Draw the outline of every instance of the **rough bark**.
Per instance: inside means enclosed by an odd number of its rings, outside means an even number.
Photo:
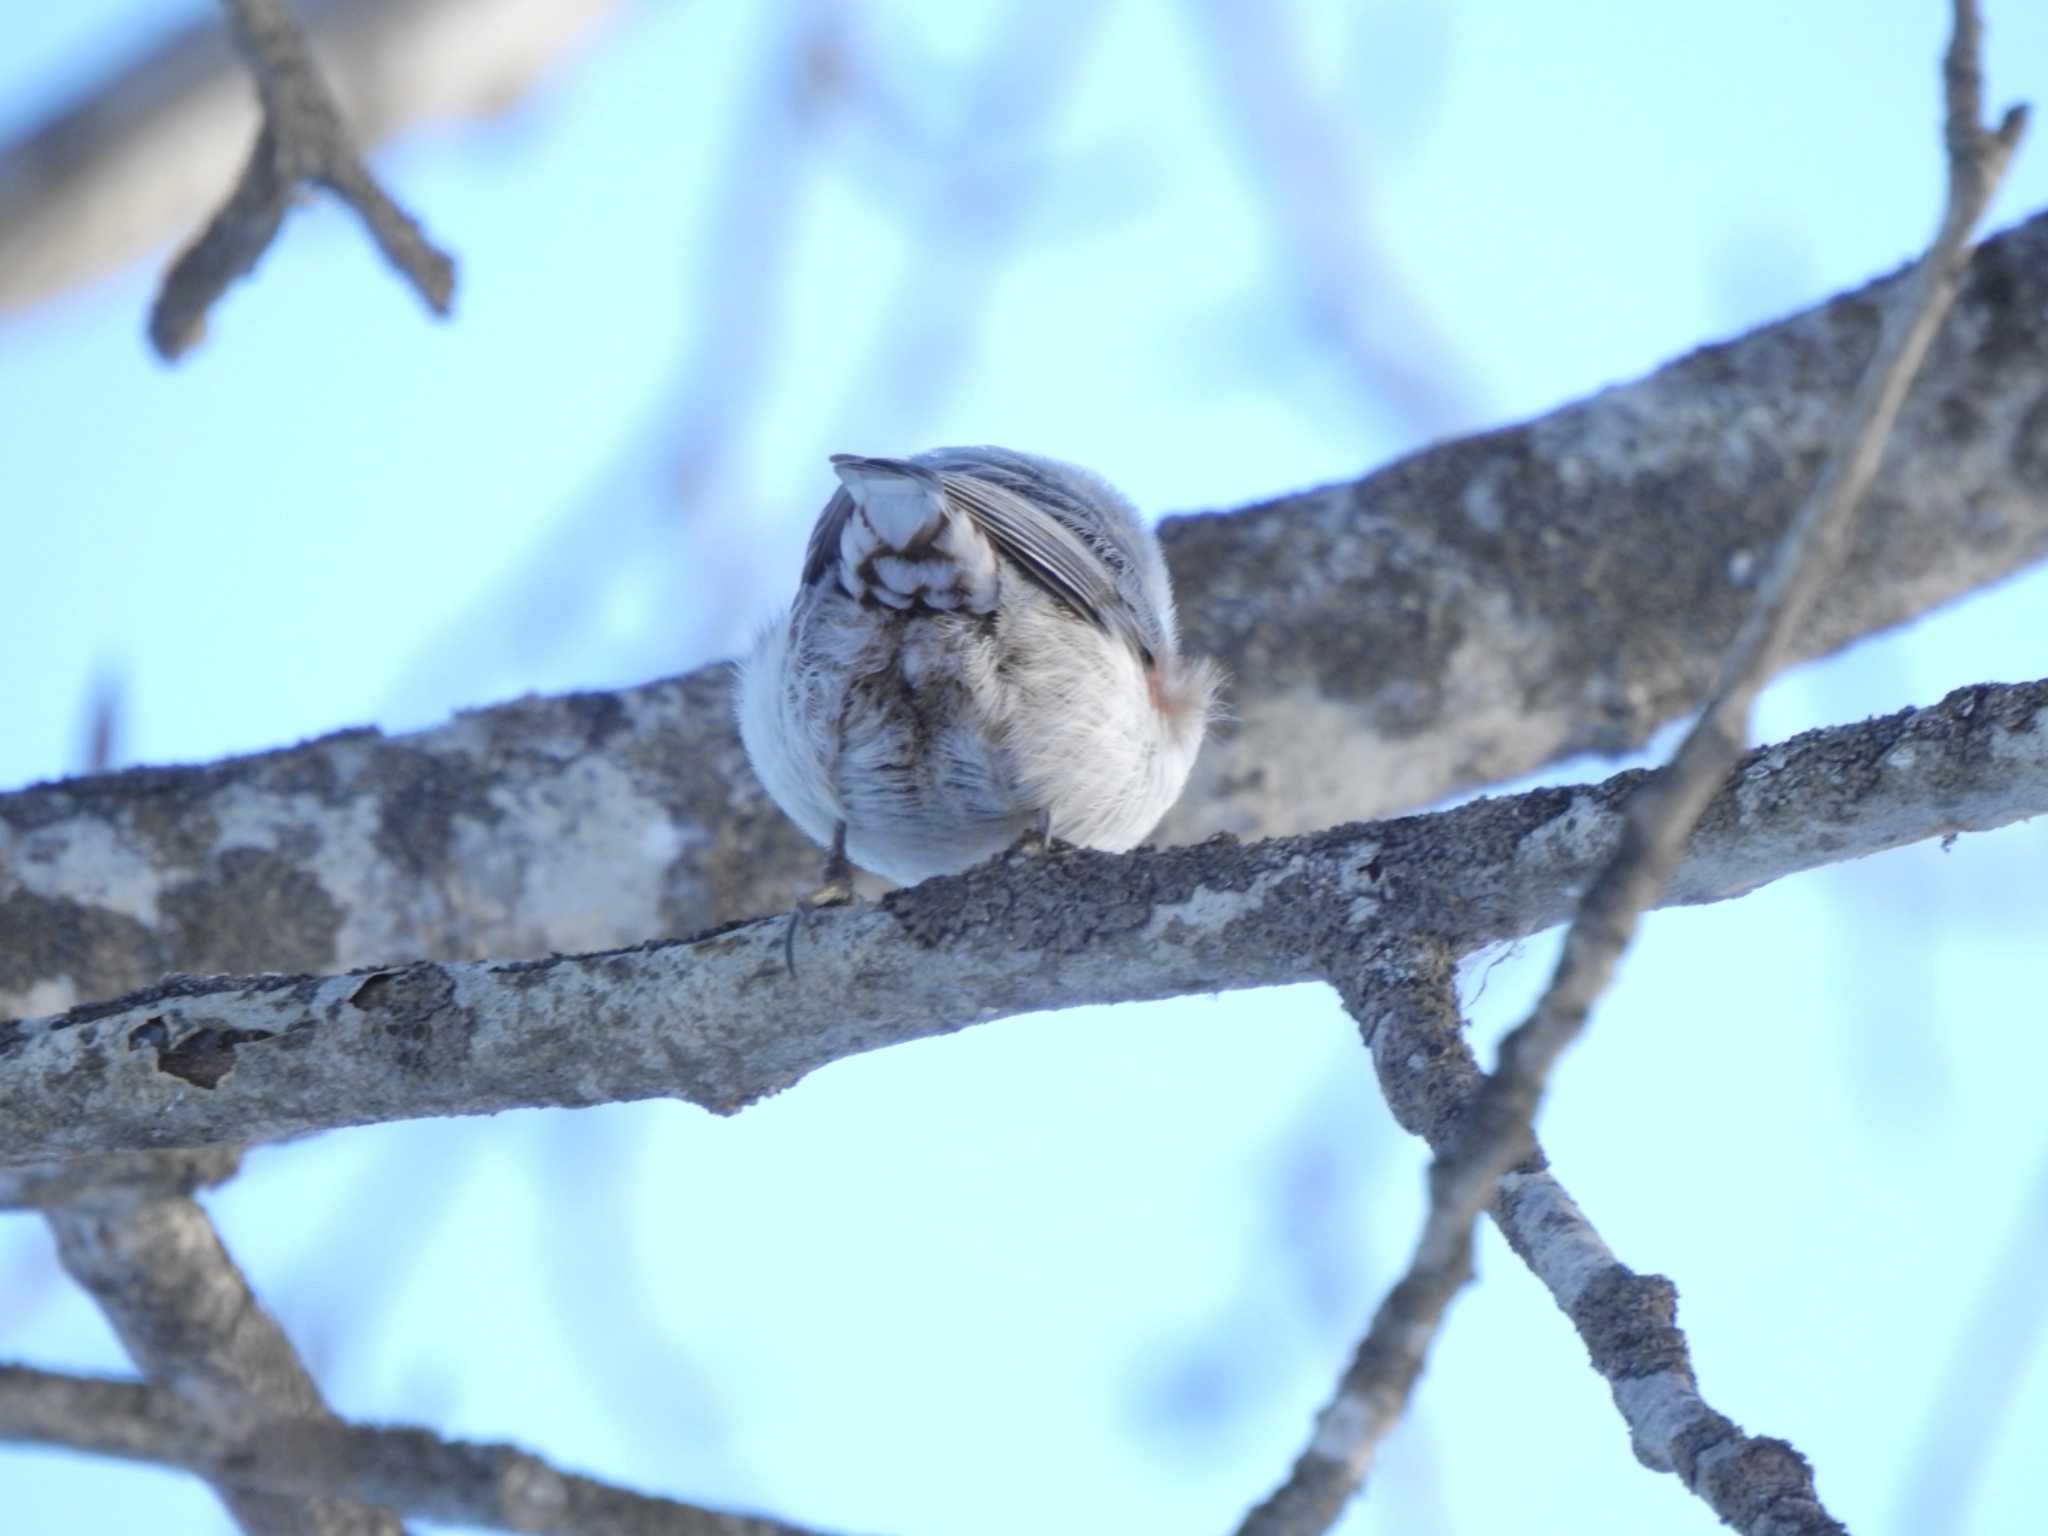
[[[395,202],[364,164],[355,137],[285,0],[223,0],[233,37],[251,72],[262,107],[262,126],[235,185],[206,227],[185,246],[164,276],[147,328],[151,343],[165,362],[179,359],[203,337],[212,308],[231,284],[252,272],[279,233],[287,212],[313,188],[325,188],[354,210],[392,268],[406,277],[433,311],[444,316],[452,309],[456,274],[453,258],[432,243],[413,216]]]
[[[1231,514],[1169,520],[1164,530],[1193,647],[1228,664],[1239,727],[1211,745],[1162,840],[1289,833],[1404,807],[1585,749],[1620,750],[1699,702],[1746,606],[1757,571],[1818,466],[1841,408],[1876,339],[1880,284],[1526,425],[1436,447],[1361,480]],[[815,874],[817,854],[769,805],[747,769],[730,722],[724,666],[622,692],[515,701],[398,739],[352,730],[295,748],[193,768],[148,769],[0,795],[0,1011],[41,1012],[148,984],[167,970],[323,970],[410,957],[477,958],[630,943],[784,906]],[[2048,552],[2048,215],[1980,246],[1955,311],[1902,415],[1842,571],[1794,642],[1795,658],[1822,653],[2027,566]]]
[[[781,916],[597,955],[474,964],[425,963],[332,976],[174,977],[144,994],[0,1027],[0,1161],[289,1136],[313,1129],[410,1117],[673,1096],[728,1114],[838,1058],[1028,1011],[1331,977],[1380,946],[1430,941],[1457,955],[1559,923],[1620,836],[1620,808],[1645,775],[1631,771],[1605,783],[1474,802],[1448,812],[1244,846],[1228,839],[1119,857],[1086,852],[1006,859],[807,922],[787,970]],[[1957,830],[1988,828],[2048,811],[2048,682],[1960,689],[1937,707],[1811,733],[1749,755],[1707,813],[1664,898],[1667,904],[1717,900],[1802,869]]]

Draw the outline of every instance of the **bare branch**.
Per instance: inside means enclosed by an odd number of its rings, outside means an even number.
[[[2015,144],[2025,116],[2015,111],[1995,136],[1976,127],[1976,18],[1970,0],[1955,0],[1955,39],[1945,65],[1951,161],[1947,209],[1934,243],[1885,316],[1885,333],[1829,458],[1777,551],[1711,698],[1669,763],[1629,801],[1622,841],[1587,892],[1567,933],[1559,966],[1531,1016],[1504,1039],[1495,1071],[1474,1097],[1455,1138],[1431,1166],[1429,1211],[1409,1267],[1380,1305],[1338,1400],[1356,1408],[1339,1426],[1327,1421],[1287,1482],[1245,1522],[1244,1532],[1268,1536],[1325,1531],[1364,1478],[1377,1443],[1399,1419],[1449,1302],[1470,1278],[1473,1226],[1508,1172],[1536,1153],[1533,1121],[1553,1063],[1581,1032],[1638,924],[1676,870],[1692,831],[1742,751],[1753,697],[1779,668],[1823,581],[1835,571],[1853,512],[1875,476],[1881,452],[1916,371],[1950,306],[1966,258],[1967,240]],[[1313,1503],[1300,1489],[1312,1482]]]
[[[1162,841],[1288,833],[1393,811],[1585,749],[1620,750],[1700,701],[1753,588],[1749,569],[1784,525],[1874,338],[1895,279],[1529,425],[1431,449],[1369,478],[1226,516],[1170,520],[1163,530],[1193,648],[1226,663],[1241,730],[1209,744]],[[816,855],[753,783],[731,725],[728,670],[720,666],[640,689],[509,702],[400,739],[354,730],[303,746],[196,768],[149,769],[0,796],[0,1012],[46,1012],[146,985],[168,970],[329,970],[403,957],[474,958],[627,944],[784,906],[815,873]],[[2048,216],[1982,246],[1957,309],[1901,419],[1844,567],[1797,643],[1798,656],[1827,651],[2025,567],[2048,549]]]
[[[1821,1536],[1842,1531],[1820,1506],[1805,1459],[1784,1442],[1750,1437],[1700,1398],[1685,1337],[1675,1324],[1676,1289],[1659,1276],[1639,1276],[1619,1263],[1536,1152],[1527,1171],[1507,1175],[1490,1213],[1516,1252],[1546,1286],[1587,1345],[1594,1366],[1610,1383],[1640,1460],[1654,1470],[1675,1472],[1729,1524],[1758,1536]],[[1241,1536],[1295,1536],[1329,1529],[1367,1474],[1379,1441],[1398,1419],[1454,1287],[1413,1269],[1386,1298],[1288,1478],[1242,1522]],[[1451,955],[1427,945],[1382,951],[1362,960],[1340,984],[1372,1052],[1384,1093],[1402,1127],[1425,1139],[1441,1154],[1451,1150],[1485,1083],[1458,1018]],[[1469,1264],[1469,1252],[1453,1252],[1451,1262]]]
[[[1805,1459],[1782,1441],[1749,1436],[1701,1398],[1685,1337],[1675,1324],[1676,1290],[1665,1278],[1637,1274],[1620,1263],[1536,1150],[1523,1170],[1506,1174],[1489,1210],[1494,1222],[1579,1332],[1594,1367],[1608,1381],[1639,1460],[1650,1469],[1675,1473],[1725,1521],[1741,1530],[1771,1531],[1776,1536],[1838,1529],[1821,1507]],[[1340,984],[1370,1048],[1384,1095],[1400,1125],[1441,1153],[1451,1148],[1484,1083],[1458,1015],[1451,958],[1439,950],[1377,956]],[[1309,1487],[1320,1481],[1340,1501],[1348,1493],[1326,1469],[1311,1469]],[[1341,1419],[1345,1410],[1334,1405],[1324,1416]]]
[[[11,143],[0,144],[0,312],[24,308],[115,270],[197,227],[219,205],[221,188],[233,184],[261,123],[246,71],[217,21],[201,20],[153,41]],[[493,116],[514,105],[619,6],[618,0],[306,0],[301,12],[313,55],[364,151],[429,126]]]
[[[275,1420],[224,1431],[172,1392],[145,1384],[59,1375],[20,1366],[0,1365],[0,1438],[70,1448],[193,1471],[213,1481],[268,1497],[318,1502],[342,1499],[387,1506],[424,1520],[551,1536],[807,1536],[806,1530],[776,1520],[714,1511],[633,1492],[559,1470],[512,1446],[446,1441],[422,1429],[356,1427],[329,1420]]]
[[[1235,116],[1252,158],[1251,190],[1268,200],[1275,229],[1288,248],[1309,325],[1343,362],[1366,403],[1387,408],[1408,436],[1426,440],[1479,418],[1448,339],[1429,319],[1418,295],[1410,292],[1373,231],[1355,157],[1359,137],[1353,101],[1335,113],[1320,106],[1298,63],[1301,45],[1288,8],[1246,0],[1206,0],[1193,14],[1208,47],[1224,106]]]
[[[1457,1189],[1455,1208],[1475,1212],[1490,1200],[1493,1183],[1533,1147],[1532,1117],[1550,1067],[1582,1028],[1592,1005],[1605,989],[1640,917],[1667,883],[1697,822],[1744,750],[1752,701],[1782,664],[1800,624],[1837,566],[1851,518],[1873,479],[1889,432],[1922,360],[1952,303],[1966,258],[1968,234],[1987,203],[2024,123],[2024,112],[2013,110],[1995,136],[1975,126],[1977,21],[1971,0],[1955,0],[1955,39],[1946,61],[1951,159],[1948,203],[1939,233],[1887,318],[1887,333],[1842,430],[1842,438],[1780,546],[1710,701],[1667,765],[1630,804],[1623,843],[1588,893],[1569,931],[1557,972],[1528,1020],[1509,1035],[1449,1179]]]
[[[1399,1421],[1448,1303],[1471,1275],[1469,1244],[1426,1266],[1418,1258],[1382,1301],[1332,1396],[1319,1414],[1310,1440],[1283,1481],[1245,1516],[1237,1536],[1316,1536],[1334,1526],[1370,1471],[1380,1443]],[[1382,1070],[1387,1098],[1398,1122],[1411,1131],[1430,1124],[1456,1125],[1476,1101],[1485,1081],[1463,1038],[1454,991],[1455,954],[1443,945],[1421,942],[1381,945],[1358,958],[1337,981],[1379,1064],[1381,1036],[1393,1045],[1417,1049],[1414,1064],[1392,1073]]]
[[[204,1211],[189,1197],[114,1187],[83,1191],[48,1214],[65,1270],[97,1301],[134,1362],[197,1421],[230,1436],[251,1424],[285,1416],[310,1422],[333,1421],[316,1387],[277,1324],[260,1306],[225,1250]],[[400,1536],[399,1520],[380,1508],[346,1499],[227,1485],[215,1486],[242,1529],[252,1536]],[[172,1162],[199,1162],[189,1153]]]
[[[106,1154],[0,1168],[0,1209],[57,1207],[88,1195],[120,1191],[136,1196],[182,1196],[226,1181],[239,1171],[243,1148],[229,1143],[179,1150]]]
[[[1505,1174],[1490,1212],[1508,1240],[1552,1294],[1584,1341],[1593,1367],[1607,1380],[1639,1461],[1652,1470],[1672,1472],[1729,1526],[1754,1536],[1844,1536],[1845,1529],[1821,1504],[1810,1465],[1801,1453],[1783,1439],[1751,1435],[1703,1400],[1692,1365],[1689,1344],[1676,1322],[1677,1288],[1661,1275],[1641,1275],[1619,1262],[1558,1181],[1548,1171]]]
[[[1620,808],[1646,776],[1630,772],[1604,783],[1471,803],[1448,812],[1242,847],[1224,838],[1186,849],[1005,859],[856,908],[821,914],[806,929],[800,978],[786,974],[781,917],[599,955],[473,965],[427,964],[326,977],[176,978],[134,997],[0,1028],[0,1162],[239,1139],[263,1141],[318,1128],[422,1116],[674,1096],[728,1114],[843,1057],[1027,1011],[1322,978],[1341,972],[1359,947],[1427,939],[1458,953],[1560,923],[1621,837]],[[1791,872],[1958,830],[1991,827],[2048,811],[2048,682],[1963,689],[1935,708],[1805,735],[1751,756],[1704,820],[1665,900],[1674,903],[1720,900]]]
[[[323,185],[356,210],[391,265],[403,273],[436,314],[450,312],[455,276],[453,260],[427,240],[417,223],[386,194],[363,165],[347,126],[283,0],[223,0],[235,41],[255,78],[264,122],[236,188],[208,226],[174,261],[164,280],[148,323],[151,342],[166,361],[176,360],[202,337],[207,312],[231,283],[250,272],[275,237],[293,198],[303,184]]]

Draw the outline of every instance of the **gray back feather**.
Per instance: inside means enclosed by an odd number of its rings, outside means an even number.
[[[1167,573],[1155,540],[1128,501],[1093,473],[1055,460],[995,447],[945,447],[918,454],[905,462],[937,474],[950,506],[970,519],[1019,573],[1063,602],[1079,616],[1124,639],[1148,660],[1174,658],[1178,652]],[[802,579],[806,586],[831,582],[852,500],[843,487],[832,496],[813,530]]]

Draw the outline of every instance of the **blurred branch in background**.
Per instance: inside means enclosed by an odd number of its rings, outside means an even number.
[[[688,1486],[742,1487],[747,1468],[740,1463],[726,1419],[727,1403],[717,1366],[699,1357],[680,1339],[675,1279],[636,1251],[646,1237],[635,1226],[633,1170],[649,1167],[638,1126],[612,1116],[553,1116],[536,1127],[522,1150],[531,1160],[535,1183],[548,1190],[549,1222],[534,1227],[534,1263],[552,1301],[547,1315],[606,1418],[614,1444],[636,1445],[649,1462],[688,1471]],[[710,1170],[660,1166],[657,1175],[666,1187],[716,1177]],[[772,1501],[774,1489],[758,1489]]]
[[[328,1381],[361,1351],[412,1287],[434,1237],[446,1224],[448,1210],[463,1197],[482,1149],[476,1138],[447,1133],[444,1123],[424,1122],[411,1128],[412,1135],[388,1139],[345,1192],[323,1207],[317,1229],[321,1240],[296,1258],[291,1268],[265,1286],[275,1312],[301,1346],[301,1353],[318,1379]],[[371,1244],[378,1260],[373,1266],[349,1263]],[[434,1417],[419,1403],[408,1401],[403,1411],[424,1420]],[[420,1167],[432,1167],[432,1178],[415,1177]]]
[[[769,545],[753,534],[782,520],[748,466],[763,402],[808,388],[816,356],[785,336],[795,242],[815,173],[830,166],[835,147],[863,156],[857,178],[908,228],[909,253],[879,312],[872,349],[852,366],[835,356],[829,366],[855,381],[839,412],[838,437],[811,447],[822,475],[825,452],[862,441],[912,445],[975,360],[973,344],[1001,258],[1027,228],[1046,169],[1035,148],[1081,66],[1105,8],[1099,0],[1014,4],[992,23],[975,65],[928,79],[929,63],[914,54],[885,59],[844,4],[813,0],[765,31],[756,84],[738,120],[724,178],[709,200],[692,331],[677,381],[595,492],[560,521],[518,571],[457,619],[415,659],[395,689],[394,714],[426,718],[445,710],[452,678],[502,674],[507,692],[551,675],[618,684],[671,671],[679,661],[735,648],[762,592],[786,578],[749,565]],[[705,582],[700,555],[714,549],[724,569]],[[846,288],[866,301],[865,281]]]
[[[885,451],[897,452],[923,440],[924,427],[975,364],[975,339],[987,313],[1001,260],[1031,222],[1050,163],[1040,146],[1109,11],[1103,0],[1019,0],[992,28],[977,68],[967,73],[948,132],[899,146],[928,168],[921,186],[903,187],[904,206],[895,210],[916,236],[913,252],[882,311],[873,352],[851,375],[852,387],[840,413],[846,444],[865,434],[883,434]],[[907,105],[923,95],[917,78],[897,84],[894,96]],[[907,118],[908,112],[876,112],[870,125],[878,129]]]
[[[448,1441],[419,1428],[359,1427],[305,1418],[257,1420],[224,1426],[195,1411],[175,1394],[148,1385],[0,1365],[0,1437],[189,1470],[235,1488],[239,1498],[329,1504],[345,1499],[372,1501],[424,1520],[545,1536],[808,1536],[804,1529],[775,1520],[714,1511],[641,1494],[561,1471],[516,1447]]]
[[[406,277],[428,306],[444,317],[453,307],[455,262],[427,238],[417,220],[394,202],[363,164],[351,132],[283,0],[223,0],[230,33],[255,80],[263,121],[248,159],[226,202],[168,269],[149,319],[148,334],[161,359],[175,362],[203,336],[208,313],[232,282],[251,273],[278,233],[287,212],[306,186],[324,186],[355,211],[390,265]]]
[[[691,287],[711,298],[692,313],[685,360],[667,396],[579,505],[563,514],[515,572],[446,626],[393,683],[391,709],[400,718],[432,717],[444,711],[454,678],[503,677],[507,691],[526,688],[553,669],[584,679],[626,681],[670,671],[691,649],[706,603],[756,589],[741,571],[708,582],[690,552],[733,543],[708,536],[721,519],[743,526],[753,513],[738,465],[781,349],[789,270],[803,191],[827,123],[843,108],[848,69],[845,6],[837,0],[803,0],[765,28],[766,39],[696,245],[703,268]]]
[[[119,763],[125,709],[124,688],[121,674],[103,669],[95,675],[85,700],[81,748],[78,754],[79,772],[87,774],[109,773]]]
[[[187,1183],[187,1188],[107,1186],[82,1191],[47,1212],[63,1266],[100,1306],[131,1358],[158,1386],[162,1399],[216,1434],[231,1436],[241,1427],[275,1418],[338,1428],[312,1378],[275,1321],[255,1297],[188,1188],[191,1182],[214,1182],[234,1171],[237,1149],[217,1149],[211,1168],[204,1153],[172,1153],[155,1160],[164,1178]],[[403,1536],[398,1519],[379,1508],[331,1496],[251,1488],[214,1478],[216,1490],[246,1536]]]
[[[1385,243],[1373,232],[1365,175],[1357,160],[1360,132],[1310,83],[1291,6],[1256,0],[1204,0],[1192,13],[1214,68],[1218,95],[1240,128],[1251,165],[1250,185],[1264,195],[1272,211],[1272,225],[1294,269],[1309,333],[1338,357],[1365,405],[1391,414],[1405,437],[1426,441],[1468,426],[1480,416],[1480,407],[1447,339],[1430,325],[1424,304],[1395,271]]]
[[[0,313],[33,305],[117,271],[199,226],[233,183],[259,127],[259,111],[246,73],[218,22],[210,16],[158,41],[11,144],[0,146]],[[425,126],[494,115],[516,102],[618,4],[619,0],[311,0],[302,9],[312,55],[364,151]]]
[[[1976,1306],[1965,1319],[1936,1393],[1922,1400],[1922,1448],[1908,1472],[1893,1530],[1900,1536],[1950,1536],[1967,1531],[1970,1504],[2002,1427],[2020,1394],[2022,1381],[2048,1328],[2048,1242],[2048,1147],[2044,1147],[2029,1188],[2022,1194],[2007,1244],[1994,1258]]]

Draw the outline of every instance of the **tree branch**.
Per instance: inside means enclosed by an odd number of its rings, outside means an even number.
[[[1478,414],[1451,345],[1386,250],[1360,168],[1360,135],[1351,98],[1321,98],[1301,62],[1307,49],[1291,14],[1258,0],[1209,0],[1189,10],[1215,73],[1219,104],[1244,140],[1250,162],[1249,188],[1267,200],[1272,228],[1299,291],[1301,328],[1316,337],[1344,367],[1363,406],[1386,412],[1412,439],[1429,440],[1474,420]]]
[[[52,1213],[53,1235],[71,1273],[101,1307],[118,1336],[135,1344],[137,1362],[173,1387],[215,1374],[243,1373],[256,1390],[268,1379],[257,1367],[275,1356],[252,1349],[264,1330],[276,1331],[266,1316],[249,1335],[221,1326],[252,1311],[246,1284],[209,1227],[202,1208],[186,1198],[196,1189],[229,1179],[239,1167],[242,1148],[226,1144],[179,1151],[109,1154],[0,1169],[0,1206],[43,1207]],[[256,1533],[390,1530],[392,1524],[381,1514],[348,1506],[312,1508],[263,1496],[219,1490],[241,1528]],[[168,1225],[183,1236],[174,1246],[176,1284],[151,1273],[156,1247],[150,1236]],[[223,1330],[233,1342],[217,1362],[207,1357]],[[286,1354],[297,1381],[305,1376]],[[61,1216],[56,1211],[76,1203],[74,1212]]]
[[[276,235],[301,185],[324,185],[356,211],[391,265],[405,275],[429,307],[443,316],[451,309],[455,276],[453,260],[428,241],[418,224],[384,192],[363,164],[343,118],[283,0],[222,0],[234,39],[256,81],[264,120],[247,163],[229,198],[202,233],[176,258],[164,279],[149,320],[149,337],[162,359],[174,362],[202,337],[207,313],[231,282],[251,272]]]
[[[1921,1439],[1899,1500],[1896,1528],[1923,1536],[1964,1536],[1970,1526],[1973,1500],[1983,1484],[1994,1446],[2016,1417],[2015,1406],[2025,1401],[2027,1371],[2048,1329],[2048,1293],[2040,1282],[2048,1267],[2048,1157],[2038,1162],[2007,1238],[1979,1282],[1977,1298],[1961,1319],[1942,1318],[1932,1325],[1938,1334],[1956,1328],[1937,1386],[1920,1396]],[[2009,1163],[2000,1186],[2012,1190]]]
[[[1458,954],[1560,923],[1621,836],[1620,808],[1645,775],[1628,772],[1604,783],[1475,802],[1452,811],[1242,847],[1226,839],[1175,850],[1010,858],[812,921],[803,936],[798,977],[785,972],[779,916],[629,950],[499,964],[422,964],[329,977],[172,978],[151,992],[0,1028],[0,1162],[229,1140],[270,1140],[315,1129],[403,1118],[671,1096],[730,1113],[842,1057],[1033,1010],[1335,976],[1362,950],[1423,938]],[[1936,707],[1804,735],[1750,756],[1704,820],[1664,900],[1675,904],[1723,899],[1790,873],[1927,837],[2002,825],[2048,811],[2048,682],[1962,689]]]
[[[63,1267],[100,1305],[133,1361],[196,1422],[228,1435],[257,1422],[286,1418],[311,1424],[335,1422],[282,1330],[256,1300],[201,1208],[188,1196],[111,1188],[80,1193],[48,1214]],[[398,1519],[383,1509],[342,1498],[232,1485],[215,1478],[216,1489],[242,1529],[252,1536],[402,1536]]]
[[[1642,1276],[1622,1265],[1554,1175],[1540,1148],[1503,1180],[1488,1212],[1516,1253],[1545,1286],[1585,1343],[1593,1367],[1608,1381],[1639,1461],[1653,1470],[1674,1473],[1730,1526],[1782,1536],[1840,1530],[1820,1505],[1806,1460],[1783,1441],[1749,1436],[1701,1397],[1685,1337],[1676,1324],[1676,1288],[1661,1276]],[[1485,1082],[1458,1015],[1451,958],[1439,950],[1378,956],[1339,983],[1370,1050],[1384,1095],[1399,1124],[1441,1153],[1451,1150]],[[1362,1349],[1323,1419],[1340,1427],[1317,1441],[1338,1453],[1329,1465],[1298,1469],[1286,1486],[1305,1507],[1289,1529],[1319,1529],[1313,1492],[1339,1510],[1357,1479],[1347,1476],[1343,1458],[1360,1442],[1342,1429],[1357,1418],[1345,1405],[1351,1393],[1371,1389],[1376,1364]]]
[[[1953,0],[1954,38],[1945,63],[1950,161],[1946,209],[1935,240],[1886,315],[1883,335],[1832,452],[1774,556],[1710,699],[1668,764],[1628,801],[1621,840],[1573,915],[1557,970],[1529,1017],[1503,1040],[1496,1070],[1479,1084],[1449,1145],[1439,1150],[1430,1172],[1428,1214],[1408,1267],[1380,1305],[1336,1400],[1351,1410],[1324,1422],[1287,1481],[1244,1521],[1244,1536],[1310,1536],[1330,1528],[1365,1477],[1378,1442],[1398,1422],[1451,1300],[1470,1279],[1473,1227],[1507,1173],[1537,1153],[1533,1123],[1552,1068],[1583,1030],[1645,911],[1655,904],[1678,865],[1692,831],[1743,750],[1753,699],[1778,668],[1823,583],[1833,574],[1855,510],[1873,478],[1894,419],[1953,298],[1974,228],[2024,128],[2025,112],[2015,107],[1992,135],[1978,128],[1977,20],[1973,0]],[[1808,1497],[1815,1532],[1841,1529]],[[1782,1529],[1774,1506],[1749,1512],[1771,1531]]]
[[[29,307],[133,262],[205,221],[237,175],[260,124],[244,67],[218,23],[196,22],[156,40],[12,142],[0,145],[0,312]],[[302,9],[311,52],[365,151],[425,126],[489,117],[515,104],[618,5],[618,0],[307,0]]]
[[[179,1150],[119,1153],[16,1164],[0,1169],[0,1210],[49,1208],[63,1205],[86,1195],[121,1191],[137,1197],[182,1196],[226,1181],[239,1171],[243,1148],[230,1143]]]
[[[180,1468],[264,1497],[322,1502],[342,1499],[392,1507],[415,1518],[546,1536],[808,1536],[805,1530],[776,1520],[720,1512],[639,1494],[566,1472],[512,1446],[446,1441],[422,1429],[356,1427],[332,1421],[273,1420],[225,1431],[171,1391],[138,1383],[60,1375],[20,1366],[0,1365],[0,1440],[25,1441]]]
[[[1894,279],[1530,424],[1436,447],[1365,479],[1225,516],[1169,520],[1164,529],[1192,645],[1230,667],[1241,730],[1209,745],[1163,840],[1283,834],[1396,810],[1585,749],[1621,750],[1697,704],[1754,588],[1748,572],[1786,524],[1875,336]],[[168,970],[327,970],[403,957],[473,958],[631,943],[785,906],[814,871],[816,853],[758,791],[732,729],[725,667],[618,693],[514,701],[399,739],[361,731],[199,768],[137,770],[0,796],[0,1013],[44,1012],[146,985]],[[1956,309],[1899,424],[1841,573],[1798,638],[1796,656],[1831,650],[2030,564],[2048,548],[2048,215],[1980,247]]]
[[[1502,1179],[1489,1211],[1516,1253],[1544,1284],[1585,1342],[1593,1367],[1608,1381],[1640,1462],[1653,1470],[1674,1473],[1726,1523],[1753,1536],[1842,1536],[1843,1528],[1820,1504],[1808,1463],[1784,1441],[1750,1436],[1700,1397],[1686,1338],[1676,1324],[1676,1288],[1661,1276],[1641,1276],[1621,1264],[1533,1148],[1523,1167]],[[1239,1536],[1310,1536],[1334,1525],[1369,1472],[1379,1442],[1398,1420],[1456,1285],[1445,1285],[1437,1269],[1413,1267],[1387,1295],[1289,1475],[1242,1523]],[[1427,945],[1394,948],[1363,959],[1339,985],[1373,1055],[1384,1094],[1401,1127],[1425,1139],[1441,1158],[1454,1155],[1488,1085],[1468,1045],[1458,1013],[1451,955]],[[1470,1272],[1468,1245],[1454,1249],[1442,1264]]]

